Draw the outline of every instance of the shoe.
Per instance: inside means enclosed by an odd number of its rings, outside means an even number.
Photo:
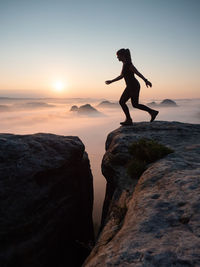
[[[125,122],[121,122],[119,123],[123,126],[126,126],[133,125],[133,123],[131,119],[127,120],[123,121]]]
[[[160,111],[153,111],[151,114],[151,118],[150,122],[153,122],[155,119],[159,112]]]

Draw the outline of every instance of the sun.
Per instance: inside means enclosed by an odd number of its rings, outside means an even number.
[[[56,92],[61,92],[65,89],[66,85],[65,86],[64,82],[60,81],[56,81],[55,83],[54,81],[53,87]]]

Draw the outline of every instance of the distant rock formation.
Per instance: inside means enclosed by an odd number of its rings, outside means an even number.
[[[113,108],[120,107],[118,103],[113,103],[109,101],[105,100],[107,101],[103,101],[97,105],[99,106],[97,107],[108,108]]]
[[[15,107],[25,109],[23,108],[28,109],[44,108],[55,107],[55,105],[50,104],[43,102],[28,102],[26,103],[19,103],[14,105]]]
[[[83,266],[87,267],[100,266],[135,266],[139,267],[150,266],[154,267],[167,266],[179,266],[183,267],[194,266],[200,266],[200,230],[199,226],[200,218],[200,206],[199,202],[200,188],[200,125],[179,123],[177,122],[162,122],[156,121],[152,123],[136,123],[132,126],[122,127],[114,131],[109,134],[106,143],[106,152],[103,159],[102,166],[102,170],[107,182],[106,194],[103,211],[102,224],[102,230],[95,246],[90,255],[85,262]],[[152,139],[174,150],[174,152],[159,160],[150,164],[140,177],[131,177],[128,171],[127,166],[131,160],[137,163],[137,159],[130,154],[130,144],[142,138],[147,138]]]
[[[165,99],[159,104],[162,106],[177,106],[176,102],[170,99]]]
[[[10,111],[10,107],[6,105],[0,105],[0,112],[3,111]]]
[[[90,246],[94,239],[92,217],[93,195],[93,184],[91,171],[87,154],[84,149],[84,145],[78,137],[59,136],[51,134],[17,135],[6,134],[0,134],[0,197],[1,201],[0,216],[0,266],[9,267],[34,267],[38,266],[42,267],[53,266],[63,267],[64,266],[81,266],[81,264],[89,252]]]
[[[78,114],[84,114],[82,115],[87,114],[89,113],[90,114],[99,114],[100,112],[98,111],[93,107],[89,104],[85,104],[85,105],[80,106],[78,110]]]
[[[158,105],[154,100],[153,102],[147,103],[147,105],[153,107],[158,106]]]
[[[70,111],[74,111],[77,112],[78,115],[93,116],[103,116],[103,113],[100,112],[89,104],[84,104],[86,105],[81,105],[79,108],[76,106],[75,105],[71,107]]]
[[[177,107],[177,106],[176,102],[170,99],[164,99],[162,102],[158,103],[157,103],[154,101],[147,104],[149,106],[154,107],[158,106],[156,107]]]
[[[73,105],[70,110],[70,111],[74,111],[72,112],[77,111],[78,111],[78,106],[74,105]]]

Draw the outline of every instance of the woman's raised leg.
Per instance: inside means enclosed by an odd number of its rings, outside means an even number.
[[[131,102],[133,107],[138,109],[146,111],[151,115],[151,119],[150,122],[154,121],[154,120],[158,114],[159,112],[150,108],[145,105],[141,104],[139,104],[139,91],[141,90],[135,90],[131,95]]]

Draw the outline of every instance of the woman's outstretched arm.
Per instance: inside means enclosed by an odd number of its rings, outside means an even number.
[[[131,65],[130,68],[132,71],[142,79],[143,79],[147,87],[149,86],[152,87],[152,86],[151,82],[146,79],[136,68],[134,65]]]
[[[112,80],[108,80],[104,82],[107,84],[111,84],[109,83],[115,82],[123,78],[123,77],[122,73],[121,75]]]

